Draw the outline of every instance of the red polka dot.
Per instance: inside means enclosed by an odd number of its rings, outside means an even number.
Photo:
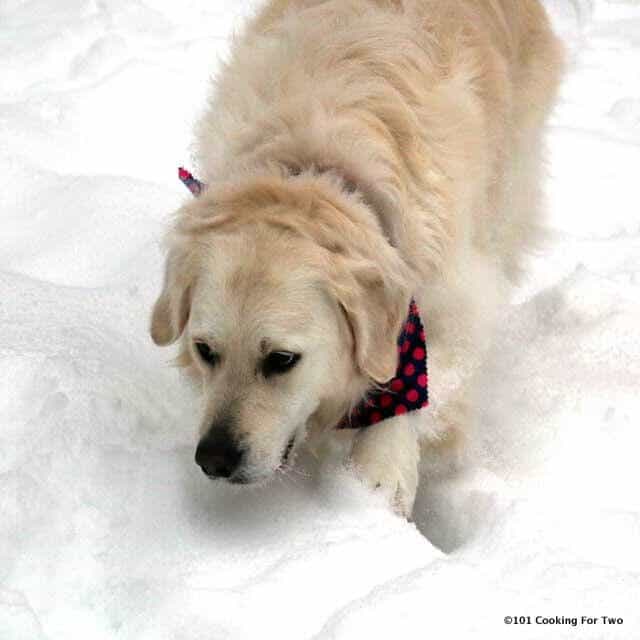
[[[390,406],[392,402],[392,398],[391,395],[387,394],[383,394],[380,398],[380,405],[382,408],[386,408]]]
[[[425,356],[425,352],[423,348],[422,347],[418,347],[413,350],[413,351],[412,355],[415,360],[419,361],[424,360]]]
[[[375,411],[370,414],[370,421],[373,425],[374,424],[382,420],[382,415],[379,411]]]
[[[409,402],[414,403],[418,400],[419,395],[417,391],[414,389],[410,389],[406,394],[406,398]]]
[[[405,376],[412,376],[415,372],[415,366],[413,363],[409,363],[404,367],[403,371]]]
[[[396,378],[391,381],[390,387],[393,391],[397,392],[401,391],[404,387],[404,385],[403,381],[398,378]]]
[[[427,341],[426,340],[425,332],[423,328],[420,333],[420,340],[423,342]]]
[[[421,373],[417,378],[417,382],[420,387],[425,388],[426,388],[428,383],[428,379],[427,374]]]
[[[410,342],[407,340],[405,340],[402,345],[401,348],[401,352],[403,353],[407,353],[410,347]]]
[[[395,409],[395,414],[397,415],[401,415],[406,413],[407,412],[407,408],[405,405],[399,404]]]
[[[428,400],[421,403],[421,408],[424,408],[428,406],[429,404]]]
[[[411,335],[415,333],[415,326],[412,322],[408,322],[405,326],[405,329],[406,333]]]

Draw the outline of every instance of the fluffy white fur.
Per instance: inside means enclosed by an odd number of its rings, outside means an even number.
[[[428,335],[431,408],[363,431],[356,438],[352,456],[355,467],[369,485],[385,489],[397,511],[409,515],[415,495],[421,438],[423,456],[439,449],[459,454],[473,424],[475,378],[490,341],[497,316],[519,274],[523,253],[539,239],[542,130],[561,72],[561,50],[538,0],[276,0],[267,4],[234,43],[230,59],[217,78],[209,106],[197,129],[198,166],[209,187],[207,194],[180,210],[172,234],[165,286],[153,312],[152,335],[160,345],[182,338],[181,360],[202,384],[204,403],[203,434],[223,411],[234,416],[238,438],[248,453],[246,475],[252,482],[264,479],[280,466],[283,449],[293,436],[296,449],[309,433],[328,433],[371,384],[384,382],[395,372],[395,340],[412,294],[421,308]],[[254,371],[263,351],[274,346],[304,353],[298,368],[274,382],[263,380]],[[222,354],[219,367],[210,371],[193,352],[193,340],[205,340]]]

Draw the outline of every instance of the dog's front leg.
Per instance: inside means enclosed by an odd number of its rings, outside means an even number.
[[[374,490],[383,492],[394,511],[407,518],[411,515],[418,485],[418,467],[420,451],[414,422],[420,412],[408,414],[388,419],[360,430],[356,437],[351,454],[352,463],[355,471],[365,484]]]

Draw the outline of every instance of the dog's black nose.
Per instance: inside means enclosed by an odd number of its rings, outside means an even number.
[[[202,469],[204,473],[211,477],[229,478],[240,465],[243,453],[231,436],[228,429],[223,427],[219,428],[214,426],[209,432],[199,443],[196,450],[195,461]]]

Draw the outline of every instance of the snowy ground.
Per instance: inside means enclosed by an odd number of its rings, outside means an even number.
[[[508,312],[487,372],[478,468],[461,479],[422,487],[414,526],[393,516],[355,483],[334,470],[278,483],[238,499],[230,488],[212,487],[192,463],[194,420],[191,397],[146,334],[148,313],[161,276],[160,236],[168,213],[188,196],[174,176],[177,163],[189,163],[190,130],[217,55],[224,55],[229,34],[252,3],[208,0],[3,0],[0,5],[0,510],[0,640],[117,639],[181,640],[419,638],[640,638],[640,496],[638,409],[640,290],[640,6],[636,0],[548,0],[571,52],[571,69],[551,126],[550,244],[534,261],[531,277]],[[502,621],[507,616],[622,617],[623,625],[510,627]]]

